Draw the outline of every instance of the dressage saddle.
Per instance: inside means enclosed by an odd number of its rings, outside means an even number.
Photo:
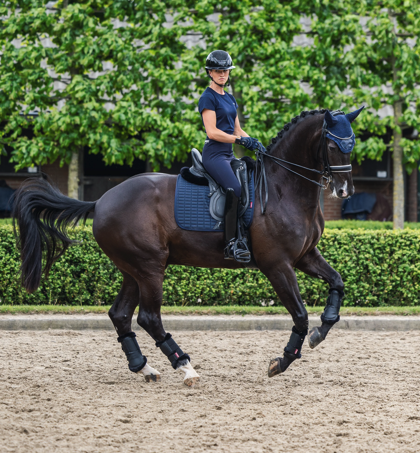
[[[190,168],[186,167],[182,168],[180,174],[186,180],[191,183],[199,185],[208,185],[210,190],[208,195],[210,198],[209,211],[211,216],[218,222],[214,228],[219,230],[224,221],[224,214],[226,194],[223,188],[208,174],[203,165],[202,160],[202,154],[194,147],[191,151],[193,165]],[[249,206],[250,199],[249,188],[249,181],[252,176],[253,164],[254,161],[250,158],[236,159],[232,160],[231,165],[232,169],[241,185],[241,193],[239,210],[238,214],[241,218]]]

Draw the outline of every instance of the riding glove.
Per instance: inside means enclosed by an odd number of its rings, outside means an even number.
[[[252,151],[253,151],[261,145],[262,146],[258,140],[254,138],[250,137],[240,137],[235,140],[235,143],[239,144]]]

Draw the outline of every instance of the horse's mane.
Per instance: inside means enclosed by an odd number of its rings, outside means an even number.
[[[280,141],[283,137],[285,133],[294,128],[294,126],[298,123],[300,119],[304,119],[306,117],[310,115],[321,114],[325,113],[328,109],[323,109],[319,110],[303,111],[299,115],[293,118],[289,123],[285,124],[283,128],[279,131],[276,137],[272,138],[271,142],[270,143],[267,147],[267,152],[271,152],[270,151],[274,145]]]

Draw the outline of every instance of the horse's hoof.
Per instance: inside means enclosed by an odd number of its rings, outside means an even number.
[[[189,387],[193,387],[197,385],[200,379],[199,375],[197,373],[192,366],[188,360],[187,363],[183,365],[176,369],[178,370],[185,373],[183,381],[185,385]]]
[[[309,346],[312,350],[313,349],[321,343],[324,339],[321,334],[318,328],[316,327],[315,327],[309,332],[308,339]]]
[[[200,380],[200,378],[198,377],[190,377],[192,378],[187,378],[184,380],[184,384],[187,386],[192,388],[193,387],[197,386]]]
[[[147,383],[148,382],[156,382],[160,381],[161,377],[160,373],[156,370],[151,367],[147,362],[145,365],[140,371],[143,375]]]
[[[281,366],[280,358],[275,358],[270,361],[268,369],[268,377],[274,377],[274,376],[282,373]]]
[[[161,375],[159,374],[149,374],[151,375],[146,375],[144,376],[147,383],[152,382],[159,382],[161,379]]]

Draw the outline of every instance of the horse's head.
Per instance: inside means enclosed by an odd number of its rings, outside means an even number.
[[[350,156],[355,144],[355,136],[351,124],[363,109],[364,107],[353,112],[346,114],[338,114],[334,115],[327,111],[325,112],[326,134],[326,146],[324,158],[327,169],[330,169],[331,178],[330,187],[334,196],[340,198],[346,198],[354,194],[354,190],[350,162]]]

